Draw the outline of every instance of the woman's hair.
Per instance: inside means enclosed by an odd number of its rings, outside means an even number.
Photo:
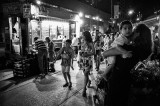
[[[93,42],[92,41],[92,38],[90,32],[89,31],[85,31],[84,33],[83,31],[83,36],[84,36],[86,41],[89,43]]]
[[[121,22],[120,25],[119,29],[121,30],[124,25],[131,25],[131,27],[133,27],[132,24],[133,23],[127,20],[125,20]]]
[[[153,42],[150,29],[144,24],[139,24],[139,26],[138,24],[134,30],[134,32],[139,33],[139,36],[135,38],[135,43],[136,45],[141,47],[141,48],[147,52],[152,52]]]

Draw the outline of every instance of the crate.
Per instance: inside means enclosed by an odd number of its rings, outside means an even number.
[[[30,75],[30,59],[22,59],[18,61],[15,61],[14,64],[14,69],[13,73],[14,77],[26,77]]]

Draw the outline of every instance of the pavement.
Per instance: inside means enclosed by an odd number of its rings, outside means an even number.
[[[80,70],[76,61],[74,61],[74,70],[71,69],[71,71],[72,89],[70,90],[62,85],[65,83],[63,76],[61,72],[61,60],[60,60],[55,63],[55,67],[56,71],[55,73],[51,73],[39,82],[35,81],[35,76],[30,77],[28,78],[20,79],[16,79],[13,77],[12,70],[8,71],[4,71],[3,76],[1,73],[0,75],[2,76],[0,82],[0,106],[102,106],[102,104],[103,100],[95,103],[93,99],[93,95],[95,94],[95,80],[97,73],[94,69],[92,73],[90,76],[92,81],[91,86],[91,87],[87,89],[87,97],[82,97],[83,83],[84,76],[82,72],[82,70]],[[101,71],[105,69],[105,65],[103,62],[100,67]],[[10,76],[9,74],[10,71]]]
[[[84,76],[82,72],[82,70],[80,70],[76,61],[74,61],[74,70],[71,69],[71,71],[72,89],[70,90],[66,87],[62,87],[65,82],[63,76],[61,72],[61,60],[60,60],[55,63],[55,67],[56,71],[55,73],[51,73],[46,76],[47,77],[43,79],[39,82],[35,81],[35,76],[30,77],[21,79],[15,78],[13,77],[13,73],[11,69],[1,70],[0,73],[0,106],[102,106],[103,100],[103,92],[98,92],[100,100],[101,101],[94,101],[93,96],[94,94],[95,96],[95,88],[96,90],[95,83],[95,79],[97,75],[97,73],[94,69],[90,77],[92,81],[91,86],[91,87],[87,89],[87,97],[82,97],[83,83]],[[138,95],[139,100],[134,103],[129,105],[130,106],[160,106],[160,100],[159,102],[160,95],[155,97],[154,95],[152,96]],[[105,70],[105,64],[101,62],[100,69],[101,71]],[[95,67],[95,65],[93,65],[93,70]]]

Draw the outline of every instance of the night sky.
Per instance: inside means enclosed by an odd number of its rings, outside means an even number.
[[[128,9],[131,8],[135,10],[135,15],[138,14],[139,11],[142,15],[142,18],[145,19],[150,16],[153,15],[154,15],[154,11],[160,10],[160,0],[126,0],[127,4],[128,4],[127,7]],[[98,8],[106,12],[109,12],[110,14],[111,8],[111,0],[99,0],[98,4]],[[113,0],[114,4],[118,3],[116,2],[121,0],[119,0]]]

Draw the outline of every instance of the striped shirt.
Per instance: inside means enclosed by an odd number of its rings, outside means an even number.
[[[47,48],[43,40],[39,39],[36,41],[35,42],[35,46],[37,50],[47,50]]]

